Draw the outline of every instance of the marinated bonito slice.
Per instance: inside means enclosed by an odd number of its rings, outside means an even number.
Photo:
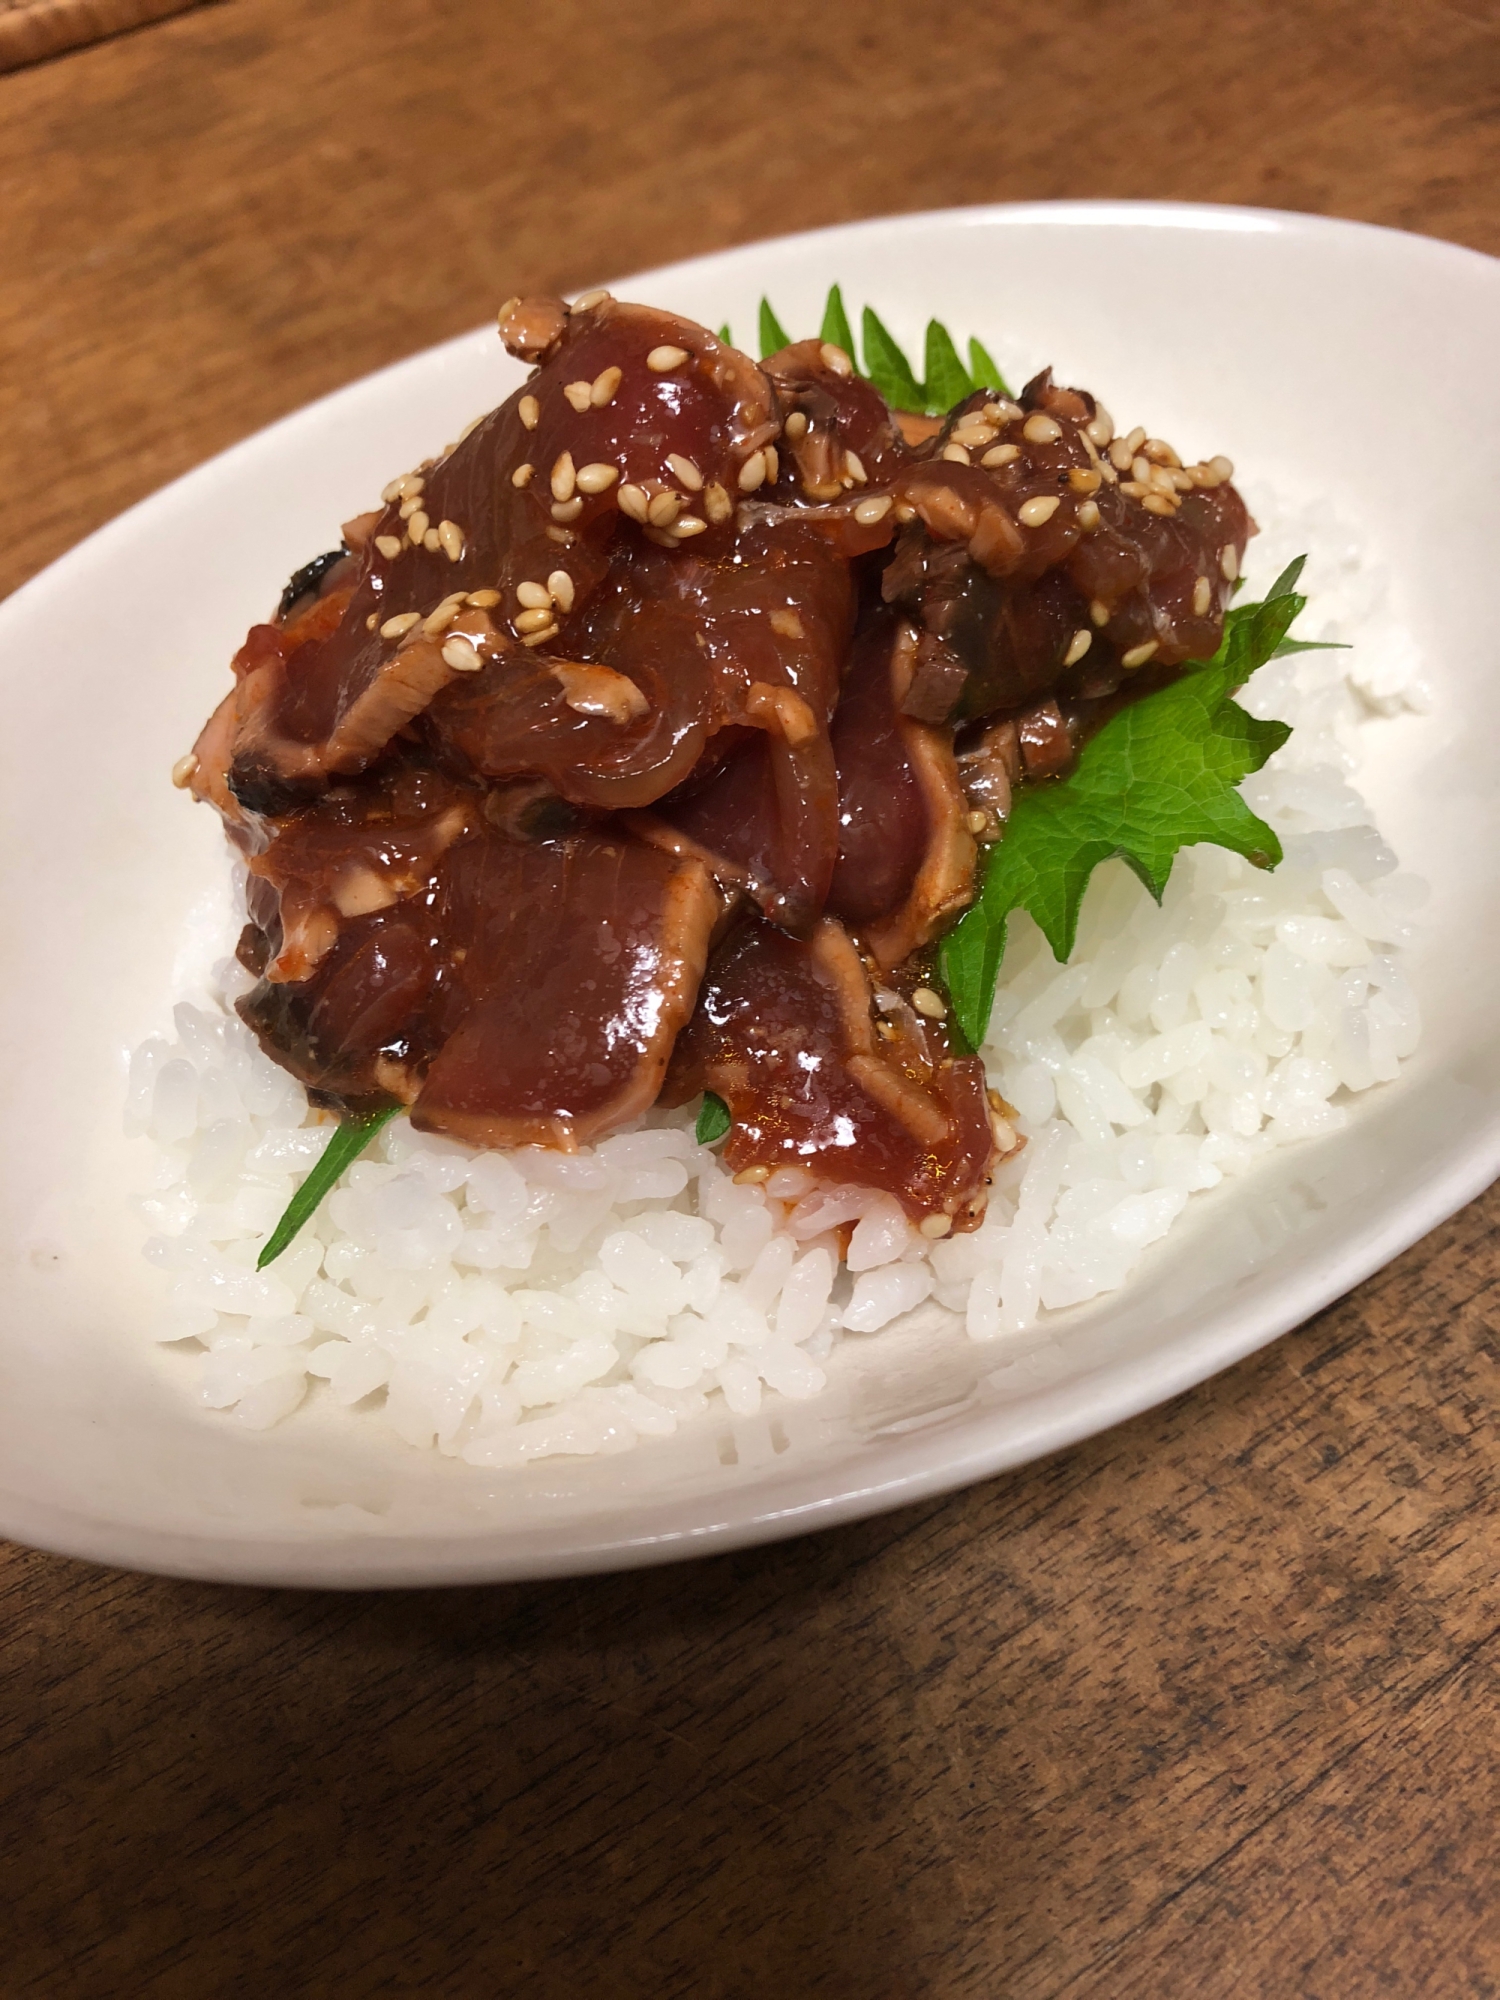
[[[691,546],[668,553],[629,522],[615,543],[610,570],[586,607],[565,620],[555,648],[508,655],[443,693],[424,722],[428,737],[449,767],[495,779],[535,772],[573,802],[601,810],[640,809],[693,778],[705,782],[736,741],[714,742],[725,729],[765,734],[773,750],[789,866],[797,882],[815,882],[820,900],[832,862],[833,789],[826,739],[855,610],[851,568],[820,531],[786,510],[761,509],[726,535],[714,556]]]
[[[953,412],[932,457],[904,474],[896,484],[898,510],[911,516],[881,582],[884,597],[916,615],[927,637],[916,683],[917,712],[929,719],[965,719],[1021,710],[1047,694],[1065,703],[1106,698],[1149,663],[1156,671],[1213,655],[1222,635],[1223,612],[1253,525],[1221,459],[1185,468],[1169,446],[1138,431],[1117,440],[1109,416],[1084,392],[1056,387],[1046,372],[1027,386],[1019,404],[981,391]]]
[[[570,1151],[643,1114],[657,1098],[679,1030],[692,1012],[721,904],[706,869],[609,830],[533,845],[493,838],[454,850],[437,914],[451,936],[466,941],[462,958],[453,953],[451,981],[435,1013],[443,1041],[411,1106],[412,1124],[482,1146],[546,1145]]]
[[[839,923],[825,918],[807,941],[795,940],[757,920],[740,927],[716,952],[704,980],[698,1009],[679,1041],[663,1102],[680,1104],[706,1088],[725,1100],[733,1119],[723,1158],[735,1173],[797,1165],[826,1181],[875,1187],[895,1193],[913,1219],[944,1218],[931,1233],[973,1227],[982,1213],[999,1149],[981,1062],[951,1055],[941,1023],[925,1018],[894,988],[874,989],[860,955]]]
[[[569,1150],[644,1112],[657,1096],[677,1031],[691,1011],[721,903],[704,868],[636,842],[621,829],[580,830],[556,839],[527,840],[494,825],[483,794],[464,793],[427,773],[426,796],[405,804],[373,791],[290,818],[252,868],[249,925],[240,955],[261,980],[239,1009],[286,1067],[321,1098],[354,1108],[394,1099],[408,1103],[414,1124],[483,1145],[545,1144]]]
[[[877,610],[861,627],[832,734],[839,784],[839,853],[828,900],[828,910],[855,931],[883,971],[889,971],[936,937],[972,899],[977,851],[955,757],[952,730],[913,719],[902,711],[917,659],[918,638],[909,623]]]
[[[294,630],[258,644],[254,686],[240,688],[227,787],[246,810],[286,811],[334,779],[360,772],[444,685],[491,657],[563,638],[568,619],[579,614],[608,569],[608,547],[622,524],[635,520],[667,548],[730,534],[735,497],[765,483],[764,452],[778,425],[773,391],[754,364],[687,320],[603,298],[593,309],[568,314],[558,300],[518,302],[504,314],[519,352],[530,353],[544,330],[548,336],[537,374],[434,463],[390,483],[383,510],[349,525],[353,575],[344,582],[337,620],[304,639]]]

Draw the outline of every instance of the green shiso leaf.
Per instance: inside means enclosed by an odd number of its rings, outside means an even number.
[[[789,337],[781,326],[768,300],[763,297],[759,309],[759,336],[760,354],[762,358],[777,352],[791,344]]]
[[[829,292],[819,336],[820,340],[838,346],[854,361],[856,357],[855,339],[844,306],[840,286],[834,283]]]
[[[345,1120],[334,1133],[327,1147],[292,1198],[258,1258],[256,1268],[261,1270],[279,1257],[318,1208],[323,1199],[379,1131],[401,1108],[394,1105],[363,1118]]]
[[[717,338],[725,345],[733,345],[731,330],[727,322],[717,330]]]
[[[987,1028],[1011,912],[1026,908],[1039,925],[1059,962],[1067,961],[1075,942],[1080,902],[1093,870],[1106,859],[1121,857],[1159,901],[1180,848],[1197,843],[1217,844],[1269,868],[1282,858],[1274,831],[1251,812],[1235,788],[1288,739],[1288,725],[1253,718],[1230,698],[1276,652],[1306,600],[1295,591],[1303,558],[1285,570],[1263,602],[1233,607],[1226,615],[1224,640],[1214,658],[1118,713],[1085,745],[1071,774],[1059,783],[1018,791],[1003,838],[990,850],[979,896],[940,947],[939,966],[958,1022],[971,1047],[979,1048]]]
[[[696,1125],[695,1133],[697,1144],[710,1145],[715,1143],[729,1131],[732,1121],[728,1108],[722,1099],[712,1092],[705,1092]]]
[[[959,356],[949,333],[941,323],[934,319],[929,321],[926,331],[924,364],[926,372],[923,407],[931,414],[944,414],[970,395],[975,387]]]
[[[894,409],[920,413],[926,409],[925,391],[916,381],[906,357],[873,310],[866,305],[862,315],[864,373]]]
[[[1011,396],[1011,392],[998,365],[977,338],[971,337],[969,344],[969,372],[975,387],[986,387],[994,389],[1007,398]]]
[[[982,386],[1010,395],[1002,373],[982,343],[972,337],[968,344],[970,366],[966,368],[951,334],[941,322],[932,319],[926,328],[924,362],[926,382],[918,380],[907,356],[871,307],[864,307],[861,318],[863,365],[839,284],[834,283],[827,296],[819,337],[845,350],[859,372],[875,386],[894,410],[942,416]],[[767,298],[761,299],[759,329],[761,358],[791,343]],[[727,326],[719,337],[728,340]]]

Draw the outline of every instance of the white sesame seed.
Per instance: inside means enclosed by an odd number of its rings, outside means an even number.
[[[395,483],[402,497],[417,497],[425,490],[425,479],[418,473],[405,473]]]
[[[620,487],[617,497],[617,506],[631,518],[642,523],[646,522],[648,515],[649,497],[642,487],[633,483],[626,483]]]
[[[968,466],[971,462],[969,450],[963,445],[958,443],[950,442],[943,449],[942,456],[944,460]]]
[[[419,621],[419,614],[413,611],[393,615],[382,623],[379,629],[382,637],[388,639],[399,638],[412,629]]]
[[[522,397],[517,407],[518,415],[524,427],[529,430],[536,430],[540,416],[540,407],[536,397],[529,394]]]
[[[681,485],[688,490],[695,493],[702,490],[703,480],[700,470],[692,460],[679,453],[671,453],[668,457],[668,464]]]
[[[567,523],[577,519],[582,510],[583,504],[582,498],[577,496],[564,502],[554,502],[549,510],[554,522]]]
[[[1023,437],[1034,443],[1041,444],[1053,442],[1061,436],[1061,427],[1055,420],[1043,412],[1038,411],[1031,414],[1027,419],[1023,427]]]
[[[454,635],[443,644],[441,655],[447,665],[459,672],[474,672],[479,670],[483,663],[472,642],[462,635]]]
[[[846,468],[849,476],[858,484],[867,484],[867,474],[862,462],[851,449],[845,452]]]
[[[545,584],[528,580],[519,583],[516,587],[516,596],[523,608],[528,610],[549,609],[552,601],[550,589]]]
[[[422,544],[430,526],[427,513],[419,508],[410,517],[407,524],[410,541],[414,545]]]
[[[399,518],[404,522],[409,521],[412,516],[421,506],[421,500],[419,496],[414,495],[403,498],[399,511]]]
[[[593,462],[579,469],[575,477],[579,492],[592,495],[606,491],[618,478],[618,470],[615,466],[602,462]]]
[[[570,311],[575,314],[588,311],[607,301],[611,296],[607,290],[601,288],[586,292],[573,302]]]
[[[952,1218],[946,1214],[934,1213],[925,1216],[919,1225],[919,1232],[926,1238],[934,1240],[945,1237],[952,1229]]]
[[[911,1004],[917,1012],[927,1018],[939,1020],[947,1017],[947,1005],[936,991],[924,985],[914,989],[911,996]]]
[[[430,613],[422,622],[422,630],[426,635],[435,636],[446,630],[458,615],[462,604],[462,596],[445,600]]]
[[[840,347],[832,343],[825,343],[820,346],[820,357],[824,366],[837,375],[844,378],[852,377],[853,372],[853,364],[848,354]]]
[[[803,411],[794,411],[787,417],[784,427],[785,436],[795,441],[801,438],[808,430],[808,418]]]
[[[860,501],[854,508],[854,519],[861,524],[868,525],[879,521],[889,512],[893,498],[889,495],[873,495]]]
[[[687,350],[675,345],[664,344],[656,347],[649,352],[646,358],[647,367],[653,372],[660,373],[670,372],[681,366],[689,358]]]
[[[1239,556],[1233,544],[1228,544],[1221,549],[1219,565],[1221,572],[1226,581],[1233,582],[1237,579],[1239,572]]]
[[[1087,628],[1079,628],[1075,632],[1064,657],[1064,667],[1070,667],[1078,663],[1088,652],[1092,644],[1093,633]]]
[[[734,504],[726,489],[719,482],[713,482],[706,488],[703,498],[704,510],[710,522],[721,524],[730,518]]]
[[[471,607],[488,609],[498,604],[502,600],[499,590],[487,587],[476,591],[469,592],[466,601]]]
[[[966,823],[969,832],[976,836],[984,831],[989,823],[988,815],[983,811],[976,810],[970,812],[966,817]]]
[[[1109,606],[1103,601],[1096,598],[1090,602],[1089,613],[1092,623],[1097,627],[1101,628],[1108,623],[1111,615]]]
[[[683,515],[676,520],[672,528],[672,533],[680,539],[690,538],[706,530],[707,522],[690,515]]]
[[[683,505],[681,496],[674,492],[666,491],[652,495],[647,504],[646,518],[652,526],[663,528],[670,526],[676,519]]]
[[[1116,438],[1110,445],[1108,451],[1109,460],[1116,470],[1122,472],[1130,467],[1133,454],[1126,439]]]
[[[554,614],[549,600],[547,606],[529,608],[515,614],[512,623],[517,633],[522,635],[534,633],[555,624]]]
[[[398,500],[402,495],[402,482],[398,479],[390,481],[382,490],[380,496],[383,503],[390,504]]]
[[[981,465],[988,468],[997,468],[1015,461],[1020,455],[1020,447],[1014,443],[997,444],[984,453],[980,461]]]
[[[764,452],[758,450],[752,454],[741,467],[738,477],[738,487],[743,492],[752,492],[759,488],[765,480],[767,467]]]
[[[1159,641],[1153,640],[1132,648],[1121,655],[1121,665],[1128,669],[1133,669],[1144,664],[1152,658],[1159,649]]]
[[[578,380],[565,385],[563,391],[564,397],[575,411],[581,413],[587,410],[591,404],[591,382],[584,380]]]
[[[752,1166],[741,1170],[733,1176],[734,1184],[751,1185],[762,1183],[769,1179],[771,1170],[768,1166]]]
[[[569,501],[574,495],[576,480],[575,468],[571,453],[565,450],[557,457],[550,474],[550,487],[554,499],[561,502]]]
[[[1152,464],[1143,454],[1137,454],[1132,460],[1130,468],[1133,480],[1149,487],[1152,479]]]
[[[451,562],[457,562],[462,554],[464,545],[464,534],[461,526],[446,519],[439,523],[438,532],[439,540],[444,552]]]
[[[622,379],[622,372],[618,366],[611,366],[600,373],[593,381],[590,391],[590,402],[593,407],[600,408],[607,406],[612,399]]]
[[[1209,462],[1209,466],[1221,482],[1226,482],[1232,478],[1234,471],[1233,462],[1226,456],[1220,454],[1214,456]]]
[[[189,786],[198,769],[198,760],[195,754],[190,751],[175,761],[171,769],[171,781],[175,788],[183,789]]]
[[[429,527],[422,537],[422,546],[430,553],[436,553],[440,551],[441,545],[439,534],[436,528]]]
[[[512,474],[512,485],[517,488],[523,488],[529,485],[534,473],[534,465],[529,462],[523,462],[516,467]]]
[[[1099,506],[1094,500],[1088,499],[1081,503],[1077,510],[1076,519],[1079,528],[1085,532],[1091,532],[1099,527],[1101,516]]]
[[[1050,520],[1060,503],[1057,495],[1038,495],[1024,502],[1018,510],[1018,519],[1027,527],[1038,527]]]
[[[1212,587],[1208,577],[1200,575],[1195,582],[1192,602],[1194,614],[1199,617],[1205,616],[1209,611],[1212,600]]]
[[[573,578],[567,570],[557,569],[550,573],[547,580],[547,589],[551,599],[564,614],[571,612],[575,601],[575,587]]]
[[[386,559],[393,559],[398,556],[405,545],[401,538],[393,535],[380,535],[375,538],[375,547]]]
[[[558,627],[554,622],[545,627],[525,634],[522,638],[522,644],[529,649],[545,643],[557,635]]]
[[[365,624],[365,630],[372,632],[375,630],[379,621],[379,613],[371,613],[366,617]]]

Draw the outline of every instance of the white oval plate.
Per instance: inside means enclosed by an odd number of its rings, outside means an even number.
[[[1500,690],[1493,609],[1494,468],[1500,461],[1500,263],[1434,241],[1299,215],[1147,204],[1057,204],[959,211],[864,223],[720,254],[623,281],[617,289],[750,335],[762,291],[794,330],[815,326],[832,279],[915,347],[929,312],[984,339],[1017,380],[1049,361],[1188,451],[1228,451],[1252,492],[1258,478],[1325,495],[1392,568],[1396,602],[1436,689],[1432,713],[1391,725],[1361,780],[1402,860],[1436,885],[1417,968],[1426,1039],[1398,1082],[1364,1094],[1343,1134],[1278,1153],[1251,1177],[1199,1198],[1125,1291],[1061,1318],[1052,1341],[1022,1360],[972,1345],[936,1311],[915,1327],[840,1348],[824,1396],[597,1460],[549,1460],[499,1474],[407,1448],[387,1430],[312,1401],[277,1430],[254,1435],[194,1403],[186,1361],[149,1339],[160,1294],[128,1196],[146,1180],[145,1148],[120,1137],[125,1051],[167,1022],[184,913],[221,875],[218,825],[167,785],[166,773],[222,690],[231,651],[292,569],[336,539],[336,525],[518,379],[490,331],[464,337],[354,385],[245,442],[123,516],[0,606],[5,732],[0,752],[1,914],[9,974],[0,1001],[7,1148],[0,1165],[0,1532],[92,1560],[213,1579],[358,1587],[533,1577],[662,1561],[844,1521],[979,1479],[1102,1429],[1204,1379],[1306,1318],[1429,1230],[1500,1172],[1500,1059],[1490,1027],[1500,968]]]

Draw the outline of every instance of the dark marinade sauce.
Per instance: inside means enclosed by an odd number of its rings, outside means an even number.
[[[1213,652],[1252,523],[1221,459],[1191,467],[1139,429],[1122,438],[1094,398],[1038,375],[1016,401],[980,390],[936,426],[897,417],[836,347],[803,341],[758,365],[692,322],[600,294],[572,307],[550,298],[511,301],[500,316],[506,347],[534,366],[526,385],[344,529],[344,545],[295,574],[272,621],[252,628],[233,663],[234,685],[200,735],[187,784],[217,808],[250,873],[240,957],[258,981],[239,1007],[267,1050],[322,1103],[353,1112],[401,1102],[417,1126],[478,1145],[579,1147],[646,1112],[714,1090],[732,1111],[726,1164],[753,1179],[784,1165],[894,1193],[931,1236],[978,1222],[997,1160],[1019,1143],[975,1056],[957,1053],[931,972],[935,944],[972,898],[981,848],[1002,835],[1015,786],[1064,773],[1084,736],[1123,701]]]

